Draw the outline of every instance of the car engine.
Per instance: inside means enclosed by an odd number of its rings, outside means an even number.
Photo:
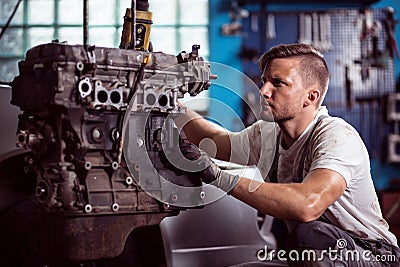
[[[19,74],[12,83],[12,103],[21,109],[17,132],[17,145],[31,151],[24,159],[23,171],[36,177],[35,197],[35,209],[39,214],[46,231],[41,236],[42,242],[48,244],[45,256],[49,262],[60,262],[61,258],[66,261],[77,262],[116,257],[123,251],[127,236],[136,228],[146,225],[157,225],[164,217],[177,215],[182,208],[202,206],[204,194],[199,183],[183,173],[177,173],[165,168],[160,158],[160,151],[167,147],[176,148],[179,142],[186,142],[185,137],[174,128],[173,117],[186,112],[177,102],[186,94],[196,95],[210,86],[210,80],[217,78],[210,72],[210,66],[199,55],[199,45],[193,45],[191,52],[182,52],[177,56],[147,50],[146,38],[138,33],[136,48],[132,49],[132,40],[121,42],[121,49],[81,45],[72,45],[56,42],[39,45],[28,50],[25,60],[19,62]],[[135,30],[149,30],[148,26],[141,27],[138,19]],[[127,15],[133,14],[128,8]]]

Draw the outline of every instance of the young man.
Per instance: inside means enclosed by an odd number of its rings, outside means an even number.
[[[328,266],[333,263],[352,261],[345,255],[331,250],[337,249],[357,251],[360,259],[354,259],[351,266],[382,266],[382,263],[399,265],[393,262],[378,262],[382,255],[395,255],[399,258],[396,238],[388,229],[388,225],[383,218],[370,174],[369,155],[357,131],[342,119],[329,116],[326,108],[321,105],[328,88],[329,72],[322,54],[310,45],[302,44],[292,44],[273,47],[260,58],[263,85],[261,89],[261,118],[265,121],[260,121],[239,133],[231,133],[217,128],[193,111],[189,111],[175,122],[182,127],[189,140],[197,145],[206,138],[211,139],[217,148],[216,158],[235,161],[244,164],[257,164],[261,170],[263,165],[272,166],[264,183],[259,184],[255,190],[249,190],[252,181],[244,177],[238,177],[222,171],[212,162],[208,156],[192,144],[182,145],[181,149],[184,156],[192,160],[207,163],[209,167],[198,173],[203,182],[214,184],[244,202],[252,206],[263,213],[285,220],[290,233],[287,243],[287,251],[307,252],[312,249],[318,257],[305,258],[286,255],[290,264],[294,266]],[[277,143],[277,149],[268,162],[262,156],[262,143],[272,141]],[[368,257],[363,257],[362,252],[368,252]]]

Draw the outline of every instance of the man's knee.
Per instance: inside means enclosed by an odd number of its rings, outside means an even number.
[[[288,249],[292,249],[307,248],[312,249],[323,250],[329,248],[329,247],[334,248],[336,245],[339,239],[348,239],[349,237],[343,233],[333,225],[324,222],[318,221],[311,221],[313,222],[302,223],[292,230],[289,236],[288,243]]]

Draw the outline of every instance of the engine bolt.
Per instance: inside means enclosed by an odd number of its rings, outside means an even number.
[[[113,128],[111,131],[110,135],[112,140],[115,142],[119,140],[120,138],[120,133],[118,129],[117,128]]]
[[[86,170],[90,170],[92,166],[91,162],[87,161],[86,163],[85,161],[84,167]]]
[[[144,138],[142,137],[137,137],[137,143],[139,147],[143,147],[145,143]]]
[[[100,142],[102,138],[103,134],[101,129],[97,128],[94,128],[92,131],[92,137],[95,142]]]
[[[115,202],[112,206],[112,210],[115,212],[117,212],[119,209],[119,205],[116,203]]]
[[[116,162],[112,162],[111,166],[113,170],[117,170],[119,168],[119,164]]]
[[[129,185],[133,184],[133,178],[128,176],[125,180],[126,184]]]
[[[88,205],[85,205],[84,210],[87,214],[88,213],[92,212],[93,209],[91,205],[90,204],[86,204]]]

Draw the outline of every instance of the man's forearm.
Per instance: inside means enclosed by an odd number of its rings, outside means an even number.
[[[232,192],[233,196],[252,206],[265,214],[267,214],[282,219],[302,221],[305,222],[315,220],[332,204],[342,195],[346,187],[345,179],[337,172],[327,169],[316,169],[311,172],[302,183],[287,183],[283,184],[275,183],[261,183],[245,178],[240,178]]]
[[[229,134],[227,130],[223,130],[207,120],[200,115],[196,112],[188,108],[185,114],[180,115],[174,120],[176,125],[180,128],[184,128],[183,129],[188,140],[198,146],[202,140],[209,139],[214,143],[217,150],[216,153],[216,158],[223,160],[229,160],[231,147],[230,142]],[[208,153],[207,148],[202,148]]]
[[[212,138],[212,136],[218,133],[213,125],[196,112],[188,108],[187,109],[186,113],[179,116],[174,120],[175,123],[178,127],[183,129],[189,141],[197,145],[198,145],[201,140],[205,138]]]
[[[290,184],[262,183],[245,178],[240,178],[239,181],[231,193],[233,196],[263,213],[274,217],[289,220],[304,221],[303,214],[305,202],[299,201],[299,196],[295,187],[300,185],[298,184]],[[290,201],[293,199],[297,199],[297,201]],[[255,189],[251,190],[252,186]]]

